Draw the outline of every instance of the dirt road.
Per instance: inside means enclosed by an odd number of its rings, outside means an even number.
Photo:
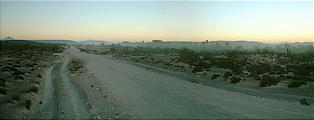
[[[38,116],[38,118],[43,119],[86,119],[90,118],[88,107],[86,99],[82,94],[78,88],[74,85],[72,80],[68,76],[67,72],[66,67],[69,61],[69,56],[65,55],[62,62],[61,60],[60,62],[55,64],[48,69],[45,74],[45,90],[43,103],[43,107],[41,111]]]
[[[297,102],[285,101],[278,100],[267,98],[262,98],[229,91],[222,89],[201,85],[202,84],[193,83],[171,76],[159,73],[130,64],[98,55],[94,55],[80,52],[78,49],[73,48],[68,52],[72,55],[83,58],[88,62],[87,66],[87,70],[95,75],[97,82],[101,85],[105,83],[112,93],[124,103],[124,107],[130,109],[136,118],[145,119],[177,119],[181,118],[192,119],[221,119],[228,119],[247,118],[262,119],[273,118],[277,119],[294,118],[314,118],[314,106],[304,106]],[[65,98],[66,100],[70,99],[69,105],[73,105],[69,111],[74,111],[74,113],[86,111],[88,108],[81,104],[81,100],[75,100],[78,99],[84,99],[79,93],[75,94],[76,88],[63,75],[63,83],[65,90],[68,94],[69,98]],[[65,72],[61,65],[60,72],[61,70],[60,77]],[[79,116],[76,118],[83,118]]]

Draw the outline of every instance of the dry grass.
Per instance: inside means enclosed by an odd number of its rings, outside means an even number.
[[[71,58],[71,59],[68,66],[68,70],[73,73],[73,72],[77,71],[82,68],[85,67],[86,63],[83,59],[79,58],[76,58],[75,57]]]

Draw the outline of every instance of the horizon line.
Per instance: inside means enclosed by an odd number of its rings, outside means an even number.
[[[151,41],[154,40],[162,40],[162,42],[191,42],[195,43],[200,42],[206,42],[206,40],[202,41],[191,41],[185,40],[187,41],[183,40],[168,40],[156,39],[152,39],[147,42],[147,41],[145,42],[145,40],[133,41],[134,40],[128,41],[130,40],[124,40],[114,41],[98,40],[93,39],[81,40],[78,41],[69,39],[13,39],[16,40],[31,40],[29,41],[36,40],[62,40],[78,42],[87,41],[87,40],[98,41],[108,42],[115,43],[120,43],[125,42],[136,43],[144,41],[144,43],[153,42]],[[314,45],[314,39],[313,41],[305,42],[300,42],[296,41],[292,42],[287,41],[273,42],[266,42],[245,40],[208,40],[208,42],[253,42],[264,43],[271,44],[288,43],[313,43]],[[11,37],[9,36],[5,38]],[[0,39],[2,40],[6,39],[4,38],[5,39]]]

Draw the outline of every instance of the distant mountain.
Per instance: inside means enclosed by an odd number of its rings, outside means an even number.
[[[31,40],[31,41],[43,43],[49,43],[60,44],[64,44],[71,45],[78,44],[78,42],[70,40]]]
[[[86,40],[84,41],[78,42],[78,44],[87,45],[99,45],[103,44],[106,45],[110,45],[114,43],[104,41],[92,40]]]
[[[9,36],[3,39],[4,40],[15,40],[15,39]]]

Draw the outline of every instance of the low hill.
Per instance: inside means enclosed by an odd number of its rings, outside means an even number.
[[[15,39],[9,36],[3,39],[4,40],[15,40]]]
[[[84,41],[78,42],[78,44],[87,45],[102,45],[100,44],[109,45],[113,43],[104,41],[92,40],[86,40]]]
[[[31,41],[43,43],[47,43],[60,44],[64,44],[71,45],[78,44],[78,42],[70,40],[31,40]]]

